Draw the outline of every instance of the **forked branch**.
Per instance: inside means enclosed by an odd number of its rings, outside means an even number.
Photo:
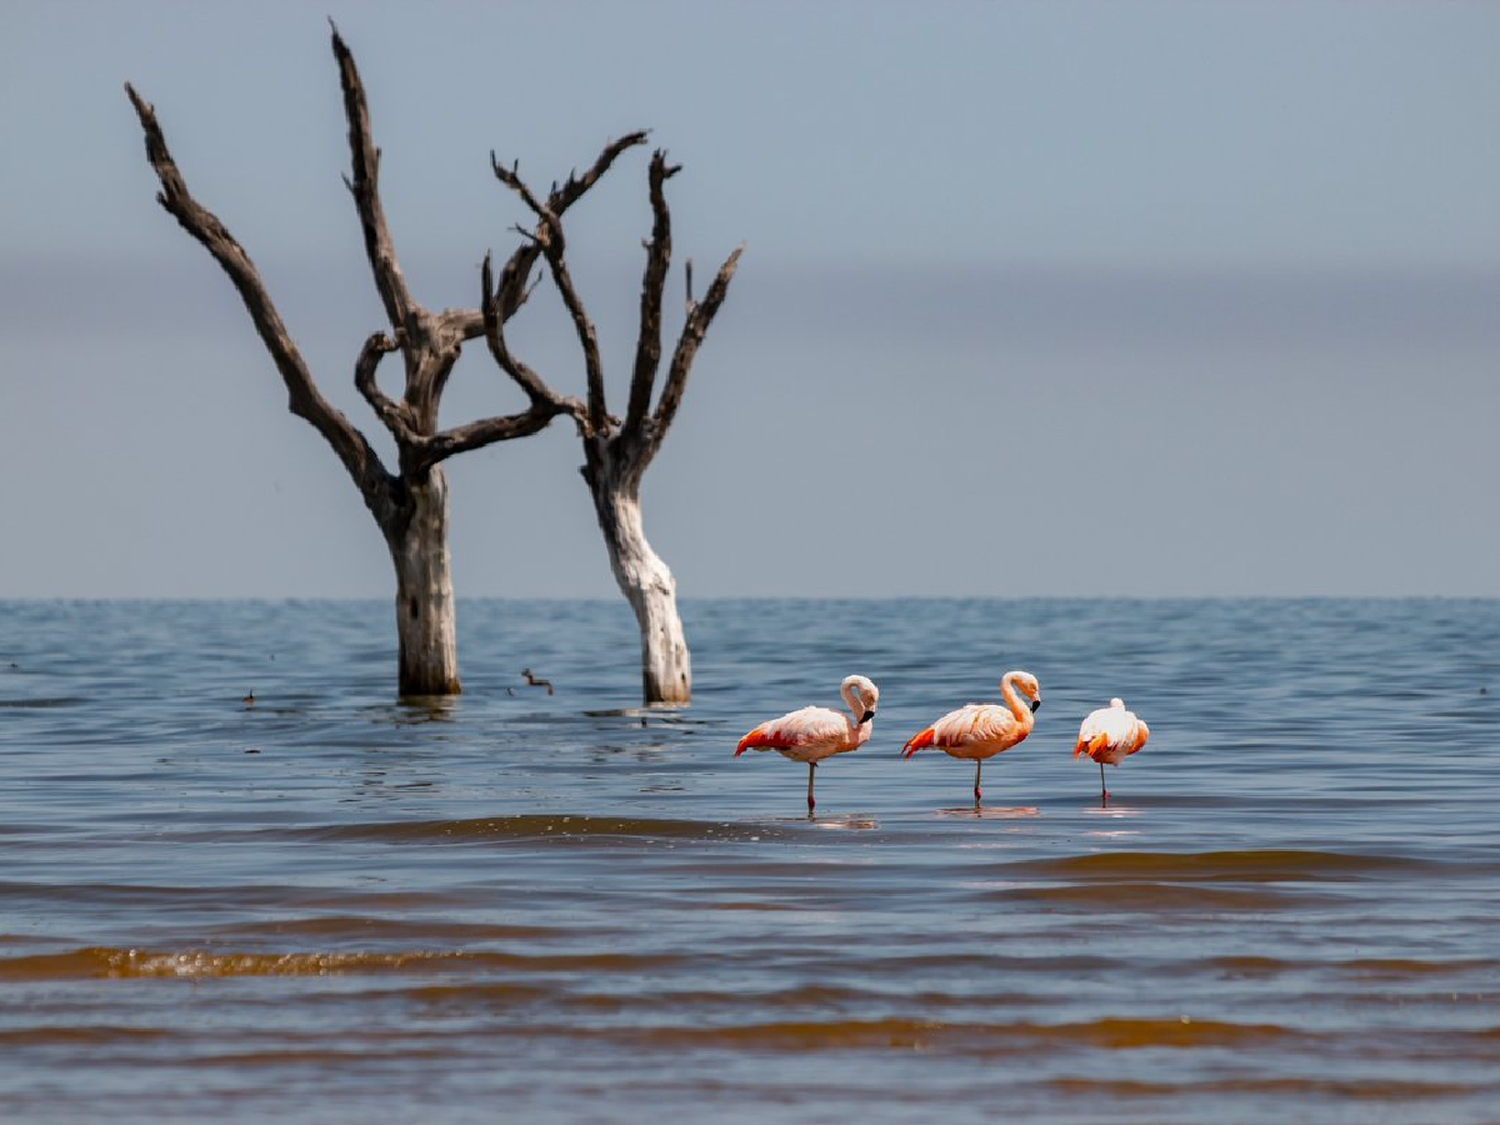
[[[532,394],[532,386],[545,386],[535,372],[514,357],[505,344],[501,323],[518,308],[530,291],[525,284],[538,257],[546,256],[550,273],[572,318],[585,358],[588,394],[586,416],[576,415],[592,434],[603,434],[610,421],[605,400],[602,363],[595,329],[573,282],[565,260],[565,236],[561,220],[564,213],[596,183],[625,149],[644,143],[648,133],[638,130],[608,143],[590,167],[581,176],[574,171],[562,185],[554,184],[544,203],[521,177],[516,163],[507,168],[491,153],[494,176],[515,193],[539,220],[533,232],[518,228],[524,240],[506,263],[499,286],[492,298],[488,271],[484,285],[486,335],[499,366]]]
[[[554,185],[549,195],[548,207],[559,219],[567,209],[592,187],[609,168],[618,156],[629,148],[646,142],[649,132],[644,130],[631,133],[608,143],[594,163],[580,178],[575,171],[561,187]]]
[[[664,387],[642,455],[643,465],[654,457],[675,417],[681,402],[696,354],[714,317],[725,299],[744,248],[743,244],[734,250],[720,268],[702,302],[689,301],[688,313],[670,363]]]
[[[485,288],[487,333],[492,353],[502,368],[524,387],[541,379],[507,350],[502,325],[504,311],[513,308],[538,255],[546,257],[550,274],[574,324],[583,353],[587,382],[587,437],[607,439],[623,467],[638,479],[659,449],[680,406],[696,353],[727,293],[744,247],[737,248],[724,262],[701,303],[692,297],[692,265],[686,264],[687,313],[656,409],[651,407],[662,351],[661,313],[672,248],[670,211],[665,196],[665,182],[681,169],[667,163],[665,152],[657,149],[650,163],[648,187],[653,216],[652,237],[644,243],[647,255],[642,282],[639,329],[626,417],[617,435],[610,430],[619,422],[608,414],[597,333],[574,284],[566,262],[562,213],[597,180],[624,148],[645,141],[644,131],[611,143],[585,176],[572,175],[561,188],[555,184],[544,203],[521,178],[517,165],[504,166],[491,154],[493,174],[520,197],[539,220],[533,232],[517,227],[525,240],[507,263],[498,289],[491,295],[487,259]]]
[[[492,149],[491,154],[492,170],[497,178],[518,195],[525,204],[542,222],[549,229],[558,217],[550,208],[539,200],[520,176],[517,162],[508,168],[501,164]],[[537,237],[543,237],[545,233],[539,229]]]
[[[664,190],[665,181],[680,170],[680,166],[668,166],[664,150],[658,149],[653,155],[649,169],[648,188],[653,215],[652,237],[645,245],[647,256],[642,283],[638,339],[627,412],[622,434],[626,442],[635,443],[641,439],[641,430],[649,411],[662,350],[661,317],[665,285],[671,257],[671,221]]]
[[[381,331],[370,335],[363,347],[356,363],[355,386],[401,447],[419,443],[422,437],[413,426],[409,408],[404,404],[390,399],[379,387],[376,381],[376,370],[382,358],[400,347],[399,338],[395,340]]]
[[[393,330],[408,333],[415,328],[410,318],[415,306],[398,261],[378,190],[380,151],[374,144],[365,92],[352,55],[332,21],[332,49],[338,64],[348,125],[348,134],[353,174],[344,180],[354,199],[361,224],[367,254],[378,290]]]
[[[498,292],[493,291],[492,269],[488,254],[482,266],[481,307],[487,341],[498,364],[526,391],[530,407],[521,413],[488,417],[432,434],[419,433],[411,424],[409,406],[389,400],[375,384],[374,373],[381,357],[401,345],[379,332],[367,339],[357,366],[356,384],[398,441],[403,475],[417,475],[455,454],[539,432],[560,414],[568,414],[583,423],[587,410],[579,399],[557,395],[531,369],[512,356],[505,342],[501,312],[505,293],[514,291],[516,262],[508,262]]]
[[[288,390],[290,411],[313,425],[332,447],[373,510],[390,482],[390,475],[362,433],[340,412],[322,397],[304,360],[273,303],[252,260],[219,219],[194,199],[168,148],[153,108],[127,82],[124,86],[145,134],[147,156],[162,187],[157,200],[219,263],[239,293]]]
[[[498,289],[493,288],[491,257],[487,252],[481,268],[481,307],[484,313],[486,338],[490,350],[497,363],[526,393],[531,403],[531,413],[545,414],[548,419],[562,413],[571,414],[581,425],[586,423],[587,408],[575,397],[559,395],[548,386],[536,372],[512,353],[505,338],[503,310],[516,293],[526,291],[520,264],[514,254],[506,263]]]
[[[404,455],[403,466],[409,471],[419,471],[459,453],[507,440],[531,435],[541,431],[559,414],[569,412],[566,406],[554,409],[546,404],[514,415],[497,416],[478,420],[440,432],[424,439]]]
[[[573,322],[583,352],[585,364],[589,424],[595,434],[604,434],[608,421],[602,361],[596,330],[583,305],[565,261],[561,225],[556,223],[556,235],[546,243],[544,250],[551,275]]]

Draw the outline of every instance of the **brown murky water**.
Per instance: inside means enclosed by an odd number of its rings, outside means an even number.
[[[1496,809],[1500,602],[1343,602],[701,602],[687,607],[699,682],[695,707],[678,713],[633,712],[636,641],[624,607],[606,603],[467,603],[463,608],[465,697],[431,710],[391,704],[388,607],[361,603],[0,603],[0,1116],[9,1121],[617,1121],[675,1112],[697,1121],[1182,1121],[1500,1121],[1500,837]],[[1033,737],[985,768],[986,807],[973,808],[970,768],[938,755],[900,760],[901,742],[949,706],[994,695],[999,673],[1020,665],[1040,676],[1045,702]],[[817,817],[804,816],[805,769],[774,755],[730,756],[753,722],[809,701],[836,706],[838,680],[858,670],[884,692],[872,744],[819,769]],[[1117,694],[1152,724],[1151,745],[1110,775],[1112,801],[1100,807],[1097,769],[1069,757],[1079,719]],[[552,678],[556,696],[523,687],[522,666]]]

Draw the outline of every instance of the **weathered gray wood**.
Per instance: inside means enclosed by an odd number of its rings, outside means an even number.
[[[642,687],[645,704],[686,704],[691,702],[692,686],[691,657],[676,600],[676,580],[666,563],[655,553],[645,535],[639,493],[630,482],[618,479],[589,480],[597,517],[617,584],[635,613],[641,637]]]
[[[322,397],[303,358],[274,305],[251,258],[217,217],[194,200],[170,153],[153,108],[127,83],[125,87],[145,133],[147,156],[162,185],[156,199],[216,259],[235,286],[288,391],[290,412],[308,421],[327,440],[359,488],[377,521],[383,524],[393,516],[396,505],[395,481],[365,437],[345,416]]]
[[[688,312],[671,360],[666,381],[654,415],[647,448],[640,455],[645,465],[654,458],[679,409],[697,352],[715,315],[725,299],[743,250],[741,246],[735,249],[721,266],[702,302],[694,302],[689,295]]]
[[[525,284],[521,253],[532,252],[526,271],[540,254],[573,322],[585,363],[587,401],[583,411],[574,411],[586,457],[581,471],[590,491],[616,583],[633,608],[641,634],[643,697],[647,704],[685,704],[691,701],[691,660],[676,601],[676,579],[645,537],[640,497],[641,480],[677,414],[696,354],[735,274],[742,249],[736,249],[722,265],[702,303],[691,299],[691,262],[688,266],[688,309],[655,410],[650,407],[662,352],[661,305],[671,257],[671,218],[664,191],[664,182],[678,171],[659,149],[651,159],[647,181],[654,223],[642,283],[639,326],[627,411],[623,422],[609,414],[605,397],[603,364],[596,331],[566,265],[566,245],[556,187],[545,203],[523,182],[514,166],[506,170],[491,154],[495,175],[521,198],[538,219],[535,230],[521,231],[526,240],[508,264],[493,295],[486,280],[487,325],[492,355],[512,379],[524,386],[540,377],[512,354],[506,343],[500,312]]]
[[[368,338],[356,363],[355,386],[401,447],[418,444],[422,438],[413,427],[413,419],[408,408],[385,395],[376,382],[376,369],[384,356],[399,348],[398,342],[382,332],[376,332]]]
[[[498,289],[492,286],[491,256],[487,253],[481,267],[481,300],[484,317],[485,336],[491,353],[497,363],[528,395],[534,412],[551,417],[559,413],[568,413],[583,425],[586,418],[586,406],[576,398],[559,396],[527,365],[515,357],[509,348],[504,335],[506,309],[519,307],[526,291],[525,273],[530,270],[530,262],[515,255],[506,263]]]
[[[332,33],[332,47],[339,69],[347,120],[352,169],[345,182],[354,198],[375,283],[393,330],[411,332],[415,327],[410,318],[417,307],[411,296],[398,261],[378,190],[380,150],[374,145],[366,95],[351,52],[334,26]]]
[[[491,164],[495,175],[518,195],[539,220],[534,231],[522,231],[527,240],[512,258],[520,266],[524,266],[526,276],[539,253],[545,256],[550,272],[573,322],[584,354],[587,386],[588,427],[597,434],[605,428],[603,371],[596,332],[572,281],[565,259],[566,240],[561,220],[564,213],[608,168],[616,157],[628,148],[646,142],[646,131],[637,131],[609,143],[601,156],[582,178],[574,174],[560,187],[554,185],[544,204],[520,178],[517,164],[506,170],[491,153]]]
[[[448,545],[448,487],[442,466],[433,466],[418,480],[408,485],[409,517],[405,529],[386,538],[397,576],[396,613],[399,649],[399,695],[406,697],[458,694],[461,690],[458,667],[456,610]]]
[[[627,411],[623,431],[632,444],[638,443],[650,407],[662,349],[661,317],[665,285],[671,257],[671,219],[664,192],[665,181],[680,170],[680,166],[668,166],[664,151],[658,150],[653,154],[648,173],[648,194],[653,213],[652,237],[645,244],[647,258],[641,291],[638,338]]]
[[[560,413],[582,418],[586,407],[578,400],[557,395],[533,373],[516,380],[530,400],[525,412],[481,419],[446,430],[438,430],[440,398],[466,341],[500,334],[486,323],[510,317],[527,300],[526,277],[542,250],[534,246],[520,247],[507,266],[522,282],[498,301],[491,297],[487,268],[481,308],[430,312],[413,298],[402,272],[379,195],[380,150],[374,144],[366,95],[352,54],[335,27],[331,34],[348,124],[351,172],[345,179],[361,223],[367,256],[391,329],[368,336],[355,363],[354,385],[395,440],[400,462],[394,472],[386,468],[363,433],[324,399],[249,256],[217,217],[193,198],[170,152],[153,108],[127,83],[125,88],[145,133],[147,155],[161,185],[158,201],[216,259],[236,287],[287,388],[292,412],[310,422],[333,448],[354,481],[388,544],[396,573],[400,692],[404,696],[453,694],[459,691],[455,606],[448,553],[448,486],[440,463],[454,454],[538,432]],[[634,134],[608,145],[583,177],[572,176],[543,206],[558,216],[599,180],[622,150],[645,139]],[[376,380],[382,358],[399,350],[404,362],[404,388],[399,400],[386,395]]]

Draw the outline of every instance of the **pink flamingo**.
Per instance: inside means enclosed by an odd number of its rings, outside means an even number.
[[[880,692],[873,682],[864,676],[852,675],[843,680],[840,689],[842,697],[852,713],[852,718],[829,708],[808,706],[759,725],[740,740],[735,753],[736,758],[747,749],[776,750],[789,759],[809,763],[807,803],[810,814],[814,808],[814,771],[820,761],[833,755],[855,750],[870,739]]]
[[[1141,749],[1148,741],[1150,733],[1146,723],[1127,709],[1120,698],[1112,698],[1108,707],[1098,709],[1092,712],[1083,720],[1073,755],[1075,760],[1086,754],[1101,766],[1101,800],[1106,803],[1109,795],[1105,783],[1103,766],[1107,763],[1116,766],[1127,757]]]
[[[1041,705],[1039,684],[1035,676],[1023,670],[1012,670],[1001,678],[1001,691],[1006,705],[970,703],[945,715],[907,742],[903,748],[903,756],[909,758],[918,750],[930,747],[942,750],[952,757],[976,761],[974,792],[976,804],[982,799],[981,776],[983,761],[1023,741],[1033,730],[1035,712]],[[1017,691],[1030,700],[1029,706],[1022,703]]]

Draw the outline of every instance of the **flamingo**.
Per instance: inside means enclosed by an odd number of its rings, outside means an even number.
[[[1109,795],[1105,783],[1103,766],[1107,763],[1116,766],[1127,757],[1141,749],[1148,741],[1150,732],[1147,724],[1126,708],[1122,698],[1112,698],[1108,707],[1098,709],[1090,713],[1082,722],[1073,755],[1075,760],[1086,754],[1101,767],[1101,799],[1106,803]]]
[[[1023,670],[1012,670],[1003,675],[1000,687],[1005,704],[970,703],[943,716],[903,745],[903,756],[908,759],[918,750],[930,747],[940,749],[955,758],[976,760],[974,790],[976,805],[982,799],[981,776],[983,761],[1012,747],[1025,739],[1033,729],[1035,712],[1041,705],[1039,684],[1035,676]],[[1030,699],[1029,706],[1023,703],[1020,694]]]
[[[809,766],[807,801],[809,813],[815,808],[814,789],[815,770],[819,761],[837,754],[856,750],[870,739],[880,692],[873,682],[864,676],[852,675],[842,680],[840,693],[852,713],[852,718],[830,708],[808,706],[761,724],[748,733],[739,741],[735,753],[736,758],[747,749],[776,750],[789,759],[806,762]]]

